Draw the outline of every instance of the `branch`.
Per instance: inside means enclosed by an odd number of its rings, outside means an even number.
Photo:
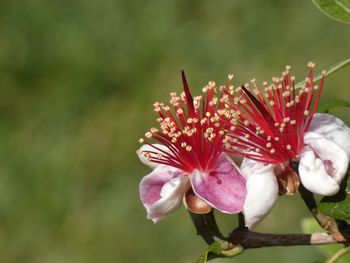
[[[350,226],[347,226],[342,229],[341,235],[341,239],[337,238],[334,234],[323,233],[301,234],[269,234],[254,232],[245,227],[243,214],[238,214],[238,227],[230,233],[229,237],[223,237],[217,225],[213,211],[206,214],[195,214],[189,211],[188,211],[199,235],[210,245],[218,241],[221,247],[219,252],[210,250],[206,250],[204,259],[209,260],[220,257],[233,257],[241,253],[245,249],[280,246],[302,246],[317,245],[336,244],[334,243],[342,244],[346,244],[350,238]]]
[[[337,220],[326,215],[321,212],[317,205],[314,195],[301,184],[299,186],[299,192],[301,196],[309,210],[320,226],[332,235],[335,240],[340,241],[344,241],[346,240],[343,234],[343,229],[349,225],[345,221],[341,220]],[[298,169],[299,163],[291,161],[290,164],[291,168],[298,174]]]
[[[237,228],[229,235],[228,241],[234,244],[239,244],[245,249],[266,247],[279,246],[284,246],[317,245],[341,243],[345,242],[339,242],[330,235],[325,233],[301,234],[269,234],[254,232],[244,229]]]

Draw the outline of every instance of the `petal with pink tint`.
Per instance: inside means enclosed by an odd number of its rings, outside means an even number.
[[[164,152],[169,152],[169,149],[165,146],[161,144],[152,144],[152,146],[146,144],[144,145],[138,149],[137,153],[139,158],[142,163],[148,166],[153,169],[160,165],[159,164],[151,161],[145,156],[145,154],[151,152],[155,154],[164,154]]]
[[[347,153],[336,143],[326,138],[326,137],[313,132],[307,132],[304,138],[305,147],[300,156],[299,169],[299,173],[301,181],[305,188],[314,193],[322,195],[333,195],[339,191],[339,184],[344,177],[347,171],[349,160]]]
[[[339,191],[339,185],[327,172],[324,165],[322,160],[317,157],[314,152],[310,147],[306,147],[301,155],[299,166],[299,173],[301,182],[305,188],[314,193],[322,195],[333,195]]]
[[[345,175],[347,171],[349,162],[349,157],[346,152],[343,148],[333,141],[312,132],[308,132],[304,137],[304,143],[310,147],[314,151],[316,156],[322,160],[326,169],[328,174],[339,184]]]
[[[313,132],[324,136],[328,139],[334,142],[340,146],[347,153],[350,159],[350,129],[343,121],[339,119],[334,116],[327,114],[316,113],[313,117],[312,121],[308,130],[309,132]]]
[[[224,153],[218,159],[216,168],[206,174],[196,170],[190,175],[191,184],[194,192],[197,195],[213,207],[224,213],[234,214],[242,211],[246,194],[245,179],[240,173],[238,168],[236,166]]]
[[[146,209],[148,213],[148,219],[152,219],[154,223],[158,222],[165,216],[177,209],[181,205],[184,194],[188,186],[188,177],[184,176],[182,171],[168,166],[160,165],[148,175],[143,178],[140,183],[139,189],[141,200]]]
[[[266,165],[262,163],[245,158],[242,163],[241,168],[242,173],[246,176],[247,180],[246,186],[247,188],[247,194],[246,199],[244,203],[244,207],[243,211],[245,220],[245,225],[250,229],[254,228],[272,209],[278,197],[278,185],[276,177],[274,171],[274,166],[270,164]]]

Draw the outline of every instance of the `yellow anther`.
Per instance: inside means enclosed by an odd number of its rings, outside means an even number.
[[[312,68],[315,67],[315,63],[310,61],[309,63],[308,61],[308,67]]]
[[[190,146],[186,146],[186,151],[189,151],[189,153],[192,149],[192,147]]]
[[[183,114],[183,112],[184,112],[182,108],[178,108],[180,109],[177,109],[176,113],[177,111],[177,114]]]

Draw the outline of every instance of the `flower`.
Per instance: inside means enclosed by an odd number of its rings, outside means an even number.
[[[300,181],[306,189],[314,193],[324,195],[332,195],[339,191],[339,185],[347,170],[350,156],[350,130],[342,121],[331,115],[315,113],[318,105],[325,77],[324,71],[319,86],[314,85],[313,72],[314,63],[308,63],[309,73],[304,86],[299,89],[295,89],[295,78],[290,73],[290,67],[288,65],[280,78],[273,78],[273,83],[269,85],[264,81],[264,94],[259,88],[254,80],[251,81],[252,89],[247,85],[235,88],[230,81],[228,86],[221,88],[222,94],[220,99],[224,106],[219,112],[223,122],[231,124],[230,130],[226,135],[226,151],[232,153],[241,155],[245,157],[240,169],[247,179],[247,194],[243,211],[247,228],[252,228],[271,210],[277,199],[278,193],[292,194],[296,192]]]
[[[184,91],[179,97],[173,91],[170,95],[170,101],[172,108],[162,103],[156,102],[153,109],[159,116],[158,121],[160,129],[152,128],[145,135],[146,139],[139,139],[143,145],[138,151],[139,158],[144,163],[154,169],[151,173],[144,177],[139,185],[140,197],[148,213],[148,218],[157,222],[180,206],[185,194],[191,200],[196,199],[199,206],[198,213],[205,213],[213,207],[225,213],[239,213],[243,208],[243,203],[246,195],[245,180],[234,163],[223,152],[224,123],[222,124],[216,110],[217,99],[214,95],[215,91],[213,83],[209,83],[205,88],[204,96],[192,97],[183,71],[182,76]],[[159,144],[151,144],[151,139]],[[192,209],[192,205],[187,203],[188,208]]]

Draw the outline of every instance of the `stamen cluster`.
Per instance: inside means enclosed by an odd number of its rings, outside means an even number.
[[[309,72],[303,87],[296,89],[295,84],[295,77],[290,74],[291,67],[287,66],[281,77],[273,77],[271,85],[263,81],[263,89],[259,88],[255,80],[251,80],[251,83],[236,87],[232,84],[233,74],[228,75],[228,85],[216,87],[215,82],[210,82],[204,87],[202,96],[192,97],[184,73],[182,72],[183,87],[184,91],[179,96],[174,92],[170,93],[170,106],[160,102],[154,102],[154,110],[159,116],[157,120],[160,128],[151,128],[139,142],[150,145],[154,150],[143,151],[142,154],[149,160],[155,163],[173,166],[189,173],[196,169],[203,171],[209,171],[213,168],[220,153],[224,151],[265,163],[276,164],[288,161],[297,161],[300,153],[304,146],[304,134],[307,130],[316,111],[325,77],[324,71],[319,86],[314,84],[313,73],[314,63],[308,62]],[[151,144],[151,139],[165,146],[166,148]]]
[[[186,172],[190,173],[195,169],[208,172],[214,167],[218,157],[223,149],[224,133],[226,122],[222,122],[217,110],[219,102],[214,82],[210,82],[204,87],[202,96],[192,97],[183,71],[182,76],[184,91],[179,96],[174,92],[170,93],[170,107],[163,103],[159,102],[154,102],[154,110],[159,116],[157,119],[160,128],[151,128],[145,135],[145,139],[141,138],[139,142],[151,146],[153,150],[143,151],[142,154],[149,160],[156,163],[173,166]],[[159,147],[155,144],[151,144],[151,139],[160,143],[167,148]]]
[[[239,87],[235,87],[230,83],[234,76],[229,74],[229,82],[227,86],[220,88],[221,94],[220,99],[221,107],[218,112],[222,120],[229,129],[223,141],[227,152],[240,155],[261,162],[274,164],[281,163],[288,160],[294,160],[298,159],[298,155],[304,146],[304,134],[307,130],[318,105],[325,75],[324,72],[319,86],[314,85],[313,73],[314,63],[308,63],[309,71],[308,77],[305,80],[305,85],[297,90],[295,86],[295,77],[290,74],[290,66],[287,66],[281,77],[277,78],[272,78],[272,84],[263,83],[263,92],[257,85],[255,79],[251,80],[251,84],[246,84]]]

